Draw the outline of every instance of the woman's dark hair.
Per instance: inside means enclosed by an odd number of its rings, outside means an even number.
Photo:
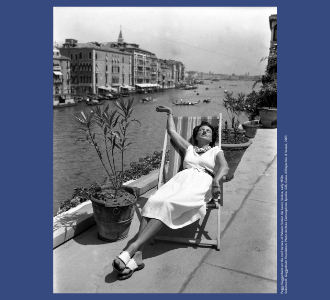
[[[204,126],[208,126],[212,131],[212,140],[210,144],[211,147],[214,147],[217,139],[217,133],[215,129],[209,122],[204,121],[198,126],[196,126],[193,130],[193,138],[196,143],[196,137],[198,132],[200,128],[200,127]]]

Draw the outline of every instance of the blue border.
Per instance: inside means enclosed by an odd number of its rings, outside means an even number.
[[[3,88],[3,113],[5,117],[1,151],[6,182],[3,188],[2,203],[2,232],[4,232],[2,243],[2,256],[6,269],[3,274],[7,280],[3,287],[3,291],[11,299],[30,297],[45,299],[52,297],[53,285],[53,261],[51,229],[52,225],[52,179],[53,175],[52,156],[53,145],[52,136],[52,108],[47,97],[51,88],[51,79],[43,74],[49,74],[51,46],[53,45],[52,34],[53,6],[123,6],[107,1],[40,1],[7,3],[3,7],[3,18],[1,19],[3,60],[2,79],[6,84]],[[327,248],[321,246],[321,241],[328,238],[320,233],[322,228],[328,227],[327,218],[321,214],[327,211],[330,196],[322,194],[322,189],[316,188],[317,181],[326,187],[328,174],[316,173],[316,164],[326,164],[326,159],[322,160],[322,150],[319,150],[321,163],[311,162],[310,155],[313,147],[308,146],[307,138],[316,136],[316,141],[322,143],[326,140],[328,124],[323,125],[321,113],[329,107],[328,85],[329,71],[327,27],[327,11],[321,0],[306,5],[302,2],[266,1],[249,1],[248,6],[277,6],[280,26],[279,33],[280,44],[279,55],[278,170],[278,177],[284,162],[284,156],[281,152],[284,146],[283,136],[288,135],[289,150],[289,273],[288,296],[294,297],[301,296],[311,297],[320,294],[325,285],[326,276],[319,272],[316,266],[323,266],[322,256]],[[166,6],[247,6],[246,1],[166,1]],[[126,1],[124,6],[164,6],[164,3],[156,3],[152,1]],[[215,294],[206,297],[239,297],[239,295]],[[171,297],[189,297],[198,298],[198,294],[192,295],[171,295]],[[73,295],[69,298],[88,297],[84,295]],[[318,231],[313,230],[313,225],[319,225]],[[140,299],[149,295],[134,295]],[[243,295],[252,299],[257,295]],[[307,106],[308,100],[316,106]],[[66,295],[53,295],[53,297],[66,297]],[[278,294],[270,297],[282,297]],[[299,111],[299,117],[296,112],[297,106]],[[128,298],[133,295],[122,295]],[[322,134],[323,139],[317,139]],[[323,287],[317,284],[324,283]]]

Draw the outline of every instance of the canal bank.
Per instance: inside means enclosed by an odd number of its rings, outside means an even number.
[[[147,244],[144,253],[145,268],[134,274],[128,281],[117,281],[117,274],[113,270],[111,264],[113,259],[137,234],[139,222],[135,214],[127,239],[113,243],[106,243],[98,239],[96,226],[87,221],[80,234],[73,236],[53,250],[54,264],[54,293],[277,293],[277,129],[258,129],[257,135],[243,157],[232,181],[224,184],[224,205],[221,211],[221,248],[219,252],[212,248],[189,246],[177,243],[156,241],[154,245]],[[81,226],[82,222],[78,222],[74,225],[75,220],[66,217],[60,221],[64,233]],[[216,212],[212,212],[205,228],[209,236],[214,236],[216,229]],[[140,209],[154,190],[150,190],[139,198],[138,204]],[[92,219],[88,211],[80,213],[88,219]],[[187,230],[194,231],[195,227],[193,226]],[[79,214],[74,212],[78,221]]]

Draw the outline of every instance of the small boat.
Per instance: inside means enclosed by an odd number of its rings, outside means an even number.
[[[199,104],[200,100],[197,102],[193,102],[187,101],[189,102],[184,102],[180,101],[179,103],[179,101],[175,102],[172,102],[173,104],[178,105],[194,105]]]
[[[77,96],[79,97],[74,97],[74,100],[77,102],[81,102],[85,99],[83,97]]]
[[[224,90],[224,93],[227,93],[227,90]]]
[[[203,100],[203,103],[210,103],[211,102],[211,98],[207,98]]]
[[[101,105],[105,102],[103,101],[94,100],[90,100],[85,103],[89,106]]]
[[[207,90],[209,90],[209,88],[204,89]]]
[[[70,102],[68,103],[61,103],[53,105],[53,108],[58,108],[69,107],[78,105],[78,104],[74,102]]]
[[[150,97],[145,97],[147,98],[142,98],[141,101],[143,103],[147,103],[154,100]]]

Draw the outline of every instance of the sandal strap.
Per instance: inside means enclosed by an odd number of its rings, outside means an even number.
[[[117,256],[126,266],[127,264],[130,260],[131,259],[130,255],[127,251],[123,251],[120,255]]]
[[[133,271],[135,270],[139,267],[138,265],[134,259],[133,257],[132,259],[130,259],[128,263],[127,262],[126,267]]]

